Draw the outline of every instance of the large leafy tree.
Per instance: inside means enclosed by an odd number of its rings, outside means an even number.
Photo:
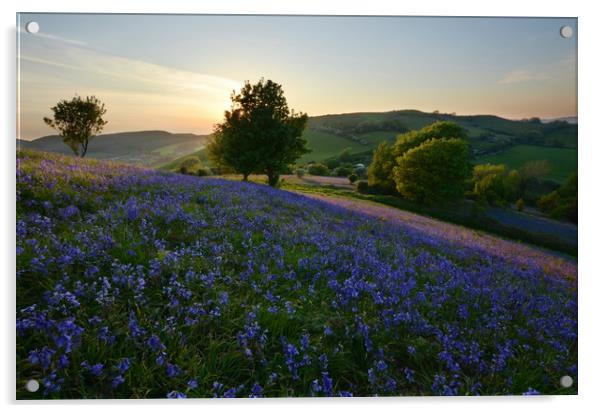
[[[59,135],[63,138],[63,142],[69,146],[76,156],[84,157],[87,152],[90,140],[96,135],[101,132],[107,121],[103,120],[103,116],[106,112],[105,105],[98,99],[94,96],[89,96],[85,98],[77,96],[70,100],[60,100],[51,110],[53,113],[53,118],[45,117],[44,122],[51,127],[58,131]]]
[[[302,155],[309,152],[302,134],[307,124],[307,115],[303,113],[296,113],[288,107],[282,86],[270,80],[261,79],[257,84],[251,84],[248,80],[238,94],[234,92],[231,97],[232,105],[230,110],[225,112],[224,121],[215,126],[214,137],[208,148],[209,158],[218,166],[228,167],[243,175],[245,181],[251,173],[265,173],[268,177],[268,183],[273,186],[277,184],[281,174]]]
[[[462,197],[467,180],[470,176],[469,150],[466,140],[457,138],[431,139],[405,152],[403,156],[397,157],[397,165],[394,169],[394,177],[398,192],[404,197],[415,202],[430,204],[449,201]]]

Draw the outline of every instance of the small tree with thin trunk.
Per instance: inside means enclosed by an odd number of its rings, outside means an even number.
[[[83,98],[79,96],[75,96],[72,100],[60,100],[56,106],[52,107],[53,118],[45,117],[44,122],[51,127],[58,131],[59,135],[63,138],[63,142],[70,147],[76,156],[84,157],[87,153],[89,142],[95,135],[99,134],[107,123],[102,117],[106,112],[105,105],[98,99],[94,96],[90,96]]]

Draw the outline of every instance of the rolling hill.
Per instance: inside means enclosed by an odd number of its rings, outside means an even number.
[[[151,166],[156,166],[201,149],[206,143],[208,136],[202,135],[180,133],[174,134],[164,131],[139,131],[98,135],[90,141],[87,157]],[[71,149],[62,142],[62,138],[57,135],[50,135],[31,141],[17,140],[17,147],[66,154],[72,154]]]
[[[577,378],[577,301],[576,264],[550,253],[417,215],[387,215],[366,203],[349,205],[333,198],[317,199],[259,184],[158,172],[129,165],[26,150],[17,152],[19,168],[16,175],[16,399],[268,397],[473,395],[526,394],[578,394],[577,386],[564,388],[557,378],[567,374]],[[45,386],[39,394],[28,391],[25,384],[34,377]]]
[[[455,122],[467,129],[475,163],[496,162],[503,162],[513,167],[518,167],[530,160],[549,160],[552,166],[549,179],[562,180],[576,168],[577,129],[576,118],[542,121],[538,119],[520,120],[511,120],[492,115],[473,115],[469,116],[438,113],[428,113],[415,110],[399,110],[387,112],[364,112],[341,114],[333,114],[310,117],[307,128],[304,135],[312,152],[303,156],[298,163],[319,162],[337,155],[348,147],[351,154],[356,154],[365,163],[369,163],[373,149],[382,141],[394,142],[398,134],[421,128],[434,122],[445,120]],[[201,150],[181,157],[163,165],[161,169],[176,170],[180,162],[189,156],[198,156],[203,163],[205,156]]]

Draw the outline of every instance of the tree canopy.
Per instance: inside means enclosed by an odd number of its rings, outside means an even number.
[[[79,96],[75,96],[72,100],[60,100],[56,106],[52,107],[53,118],[44,117],[44,122],[51,127],[58,131],[63,140],[72,150],[76,156],[84,157],[87,153],[89,142],[94,136],[101,132],[103,128],[107,123],[102,117],[106,112],[105,105],[98,99],[94,96],[90,96],[83,98]]]
[[[411,201],[428,204],[453,200],[462,197],[466,186],[466,181],[470,175],[469,152],[467,142],[463,139],[453,138],[455,139],[431,139],[414,148],[410,149],[397,159],[397,165],[394,169],[394,177],[397,189],[400,194]]]
[[[419,130],[405,133],[398,136],[394,148],[395,156],[401,156],[410,149],[418,146],[431,139],[440,139],[453,138],[466,139],[467,135],[465,129],[453,122],[449,121],[438,121]]]
[[[396,165],[396,161],[392,145],[385,141],[380,143],[374,151],[372,161],[368,169],[368,184],[386,193],[396,193],[394,178],[393,180],[393,169]]]

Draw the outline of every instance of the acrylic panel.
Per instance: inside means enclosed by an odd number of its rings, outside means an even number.
[[[73,14],[17,14],[16,325],[16,399],[279,397],[352,397],[577,394],[577,18]]]

